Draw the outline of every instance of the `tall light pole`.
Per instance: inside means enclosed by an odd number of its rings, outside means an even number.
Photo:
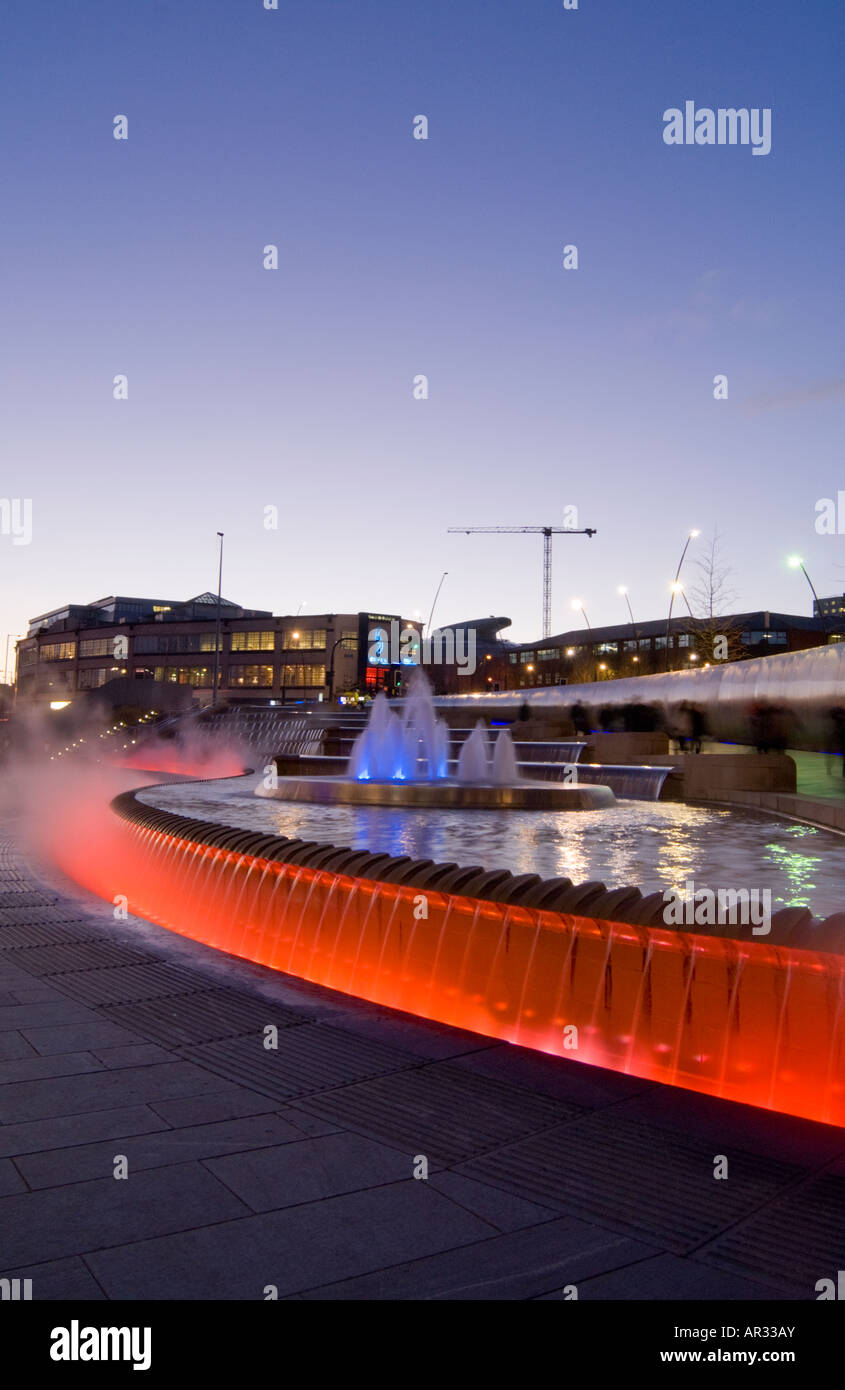
[[[665,669],[669,671],[669,647],[670,627],[675,594],[683,591],[679,583],[679,578],[683,564],[690,542],[700,534],[699,529],[692,529],[689,533],[682,551],[671,589],[671,595],[667,620],[665,639],[666,656]]]
[[[428,621],[423,630],[424,635],[427,628],[430,636],[432,618],[436,604],[444,581],[447,576],[448,572],[444,571],[442,575],[433,599]]]
[[[789,558],[788,563],[791,568],[800,568],[811,590],[816,607],[815,615],[819,618],[822,623],[822,629],[826,638],[828,629],[826,615],[822,614],[820,600],[810,577],[800,556],[794,555]]]
[[[582,600],[578,599],[572,599],[572,608],[576,611],[580,611],[588,629],[591,630],[591,625],[587,616]]]
[[[636,635],[636,625],[630,601],[628,594],[628,590],[626,586],[619,586],[618,593],[625,598],[625,600],[629,614],[634,635]]]
[[[220,639],[221,617],[223,545],[224,533],[216,532],[219,539],[219,564],[215,638],[215,657],[212,709],[216,706],[218,694],[220,659]]]

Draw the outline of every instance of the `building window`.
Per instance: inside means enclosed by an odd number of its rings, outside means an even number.
[[[535,653],[531,651],[524,651],[519,653],[519,661],[523,664],[533,663],[535,659]]]
[[[104,667],[96,667],[85,669],[80,671],[78,677],[78,690],[84,690],[96,689],[100,687],[110,678],[110,668]]]
[[[40,649],[40,658],[45,661],[71,660],[75,658],[76,652],[76,642],[67,642],[42,645]]]
[[[197,687],[212,686],[212,680],[209,668],[204,666],[156,666],[154,669],[155,679],[162,682],[175,683]]]
[[[741,641],[745,645],[757,645],[761,644],[774,645],[787,645],[787,633],[783,631],[755,630],[742,633]]]
[[[274,631],[233,631],[231,635],[231,651],[274,651]]]
[[[325,686],[325,665],[309,665],[301,664],[299,665],[284,665],[282,675],[282,686],[286,688],[312,688]]]
[[[268,664],[254,665],[230,665],[228,671],[228,678],[227,685],[232,686],[246,686],[266,688],[273,687],[273,666]]]
[[[545,661],[558,659],[560,655],[559,649],[553,648],[547,649],[538,649],[537,654],[538,661]]]
[[[161,634],[136,636],[134,640],[134,651],[135,655],[148,654],[174,654],[198,652],[213,652],[215,647],[215,636],[213,632],[203,633]],[[222,651],[222,637],[217,648]]]
[[[326,648],[326,629],[320,629],[308,630],[294,629],[283,632],[283,650],[322,650]],[[357,639],[357,634],[350,634]]]
[[[113,655],[113,640],[106,638],[81,640],[79,644],[79,653],[80,657],[109,656]]]
[[[604,654],[617,654],[618,650],[618,643],[614,642],[605,642],[597,645],[596,649],[597,653]]]

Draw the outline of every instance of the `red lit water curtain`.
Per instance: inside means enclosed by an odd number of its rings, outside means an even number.
[[[52,847],[53,856],[73,879],[110,901],[125,894],[131,912],[207,945],[342,992],[439,1022],[575,1060],[737,1101],[845,1126],[845,960],[837,955],[599,921],[382,883],[262,859],[199,844],[122,820],[104,806],[65,825]]]

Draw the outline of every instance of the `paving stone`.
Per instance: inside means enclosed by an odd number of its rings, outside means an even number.
[[[706,1268],[692,1260],[669,1255],[658,1255],[649,1259],[639,1260],[609,1273],[578,1279],[579,1301],[602,1300],[719,1301],[723,1300],[766,1301],[787,1297],[762,1284]],[[542,1296],[543,1301],[565,1299],[563,1290],[559,1289]]]
[[[23,1032],[40,1027],[84,1022],[91,1017],[90,1012],[80,1004],[69,1000],[10,1005],[0,1007],[0,1032],[9,1029]]]
[[[210,1223],[227,1222],[248,1210],[197,1162],[138,1172],[123,1182],[108,1177],[95,1181],[0,1198],[0,1227],[3,1231],[4,1258],[9,1265],[48,1260],[143,1240],[162,1233],[202,1227]]]
[[[111,1069],[148,1065],[171,1060],[173,1054],[153,1043],[137,1043],[124,1046],[105,1048],[99,1048],[92,1054],[107,1067]]]
[[[592,1109],[619,1102],[652,1089],[654,1084],[636,1077],[503,1043],[462,1057],[456,1064],[478,1076],[487,1076],[520,1087],[527,1084],[533,1094],[548,1095],[581,1109]]]
[[[308,1139],[298,1138],[298,1142],[210,1160],[204,1164],[255,1211],[273,1210],[395,1182],[413,1181],[411,1158],[355,1134],[342,1133]]]
[[[16,1060],[5,1060],[0,1068],[0,1087],[12,1085],[20,1081],[74,1075],[103,1070],[103,1065],[88,1052],[77,1052],[45,1057],[30,1054]]]
[[[277,1049],[265,1049],[263,1035],[238,1038],[183,1049],[183,1055],[234,1081],[242,1082],[280,1100],[285,1100],[311,1092],[340,1086],[347,1082],[414,1065],[418,1060],[397,1049],[324,1024],[306,1024],[300,1027],[287,1029],[279,1034]]]
[[[29,1042],[19,1032],[10,1031],[0,1033],[0,1063],[19,1058],[30,1057],[37,1055]]]
[[[64,974],[56,979],[59,987],[64,994],[85,1004],[114,1004],[168,995],[187,994],[207,986],[207,979],[195,972],[176,965],[153,961],[152,963],[100,969]]]
[[[179,1046],[200,1042],[208,1042],[262,1031],[270,1023],[280,1029],[303,1024],[307,1016],[274,1003],[225,989],[200,991],[188,996],[172,996],[103,1008],[103,1015],[129,1026],[138,1033],[166,1045]]]
[[[0,1155],[16,1155],[56,1149],[102,1139],[156,1131],[168,1128],[166,1121],[147,1106],[138,1105],[0,1126]]]
[[[794,1190],[783,1195],[732,1229],[719,1236],[696,1254],[696,1259],[781,1290],[797,1298],[816,1298],[815,1284],[822,1278],[836,1279],[838,1270],[842,1268],[845,1248],[845,1173],[830,1172],[804,1182]]]
[[[26,1028],[23,1032],[24,1039],[41,1055],[52,1055],[64,1052],[116,1046],[143,1044],[144,1040],[128,1030],[110,1022],[104,1021],[91,1011],[87,1011],[82,1021],[60,1026]]]
[[[499,1146],[515,1138],[555,1126],[576,1113],[571,1107],[544,1096],[537,1096],[503,1082],[478,1077],[450,1062],[429,1065],[302,1100],[299,1108],[391,1143],[408,1153],[426,1155],[430,1162],[450,1164]]]
[[[342,1299],[373,1300],[422,1299],[477,1300],[522,1300],[575,1283],[601,1271],[612,1270],[651,1253],[649,1247],[619,1235],[570,1219],[558,1219],[529,1229],[496,1236],[455,1250],[388,1268],[368,1276],[314,1288],[303,1296],[321,1300]]]
[[[86,1262],[111,1299],[263,1299],[266,1285],[275,1285],[280,1297],[470,1243],[491,1234],[491,1229],[419,1181],[353,1194],[151,1240],[90,1255]]]
[[[2,1271],[4,1277],[32,1280],[32,1301],[105,1301],[105,1295],[81,1258],[71,1257]]]
[[[730,1143],[749,1153],[757,1153],[803,1167],[817,1168],[839,1154],[845,1155],[845,1129],[667,1086],[654,1086],[643,1094],[619,1105],[615,1112],[622,1117],[638,1120],[664,1130],[683,1133],[700,1138],[715,1146],[714,1152],[722,1151],[719,1146]]]
[[[332,1020],[338,1027],[348,1026],[354,1033],[401,1048],[412,1056],[431,1061],[440,1061],[491,1048],[491,1039],[456,1028],[445,1028],[441,1024],[402,1013],[393,1013],[374,1016],[360,1015],[356,1012],[339,1010]]]
[[[0,1197],[13,1193],[26,1192],[26,1185],[17,1169],[10,1159],[4,1157],[0,1162]],[[0,1245],[0,1251],[5,1248],[4,1240]]]
[[[279,1108],[276,1113],[298,1128],[300,1132],[307,1137],[314,1137],[325,1134],[342,1132],[342,1126],[324,1120],[319,1117],[311,1115],[293,1105],[292,1106]]]
[[[556,1215],[555,1210],[525,1200],[512,1194],[471,1179],[461,1173],[448,1170],[432,1173],[427,1180],[430,1186],[441,1192],[455,1202],[503,1232],[519,1229],[554,1219]]]
[[[10,952],[11,961],[24,971],[37,976],[46,976],[89,969],[140,963],[152,960],[150,953],[126,947],[118,943],[92,940],[28,947]]]
[[[750,1213],[795,1181],[800,1171],[793,1166],[728,1148],[729,1180],[715,1180],[713,1144],[672,1134],[620,1117],[614,1112],[598,1111],[564,1126],[473,1160],[461,1168],[468,1175],[568,1213],[650,1240],[661,1248],[680,1254],[689,1252]]]
[[[171,1125],[178,1128],[209,1123],[257,1114],[274,1112],[277,1108],[273,1100],[245,1088],[218,1082],[219,1089],[211,1093],[170,1100],[157,1100],[151,1103],[151,1108]]]
[[[300,1132],[273,1113],[243,1117],[213,1124],[175,1129],[167,1129],[116,1138],[111,1141],[77,1145],[73,1147],[20,1155],[14,1163],[31,1188],[38,1189],[111,1176],[116,1152],[127,1157],[130,1177],[137,1171],[196,1160],[216,1158],[221,1155],[251,1149],[275,1153],[279,1145],[303,1140]]]
[[[52,1080],[22,1081],[12,1086],[0,1088],[0,1120],[3,1124],[58,1115],[185,1096],[197,1095],[221,1089],[218,1077],[186,1062],[175,1061],[157,1065],[117,1070],[102,1070],[92,1075],[75,1076]]]

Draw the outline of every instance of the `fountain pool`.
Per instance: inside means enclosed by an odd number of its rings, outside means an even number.
[[[636,883],[644,893],[682,886],[691,877],[701,886],[740,886],[753,880],[755,886],[772,889],[773,906],[809,906],[819,917],[842,909],[845,878],[845,836],[749,811],[683,805],[676,802],[629,802],[613,804],[598,815],[561,817],[553,811],[393,808],[356,805],[320,805],[255,798],[256,777],[249,776],[218,781],[151,787],[138,792],[139,801],[176,813],[265,833],[319,841],[392,854],[508,869],[514,873],[538,873],[543,877],[568,876],[575,882],[599,879],[612,888]]]

